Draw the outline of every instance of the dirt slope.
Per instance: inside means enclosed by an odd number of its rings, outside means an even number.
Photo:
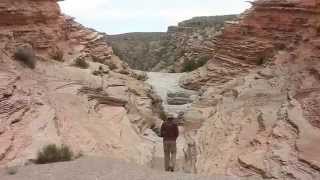
[[[165,173],[160,171],[156,171],[149,169],[145,167],[138,166],[134,164],[129,164],[116,160],[100,158],[84,158],[76,161],[70,162],[60,163],[54,164],[33,166],[29,166],[21,168],[17,168],[17,173],[14,175],[9,175],[8,170],[4,169],[0,170],[0,176],[1,180],[47,180],[256,180],[251,178],[236,178],[219,176],[205,177],[198,176],[179,173]]]

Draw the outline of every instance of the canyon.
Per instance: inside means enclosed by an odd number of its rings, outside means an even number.
[[[320,0],[258,0],[251,2],[252,7],[237,17],[233,16],[208,28],[206,18],[196,18],[183,22],[177,27],[169,27],[167,34],[130,34],[110,36],[85,27],[76,22],[70,17],[62,15],[56,0],[1,0],[0,5],[0,50],[0,167],[8,167],[26,165],[32,163],[41,147],[50,143],[67,145],[76,153],[80,153],[87,157],[97,156],[117,159],[136,164],[146,169],[151,174],[151,167],[161,176],[163,159],[162,140],[157,134],[161,125],[164,114],[175,117],[181,127],[178,143],[178,172],[170,178],[184,177],[183,172],[206,176],[210,179],[216,178],[245,179],[273,179],[306,180],[320,179],[320,160],[317,155],[320,149],[317,143],[320,139],[319,123],[320,119]],[[14,59],[14,55],[18,47],[31,47],[37,60],[34,69],[27,67],[22,63]],[[189,72],[183,72],[183,63],[191,59],[197,61],[205,56],[205,63]],[[155,41],[150,48],[151,58],[141,56],[139,47],[143,47],[151,41]],[[171,32],[174,45],[162,44],[160,50],[161,39]],[[120,165],[127,167],[120,172],[140,172],[134,166]],[[137,54],[136,62],[126,59],[129,54]],[[143,44],[135,49],[126,41]],[[78,67],[78,61],[88,63],[87,67]],[[54,166],[58,169],[68,165],[67,163]],[[116,47],[120,37],[122,48]],[[132,68],[139,69],[158,72],[143,72]],[[119,52],[123,47],[127,52],[123,54]],[[70,163],[76,163],[87,160],[80,159]],[[92,164],[101,163],[93,159]],[[62,51],[63,58],[57,58]],[[32,165],[24,168],[38,168]],[[204,28],[200,22],[206,22]],[[161,60],[164,56],[168,61]],[[27,170],[21,172],[27,174]]]
[[[207,43],[215,36],[220,33],[224,26],[224,22],[237,19],[237,15],[225,15],[223,16],[195,17],[191,19],[181,22],[176,26],[170,26],[166,33],[162,32],[142,33],[131,33],[115,35],[108,35],[106,39],[113,48],[114,52],[124,61],[128,63],[131,68],[145,71],[166,72],[176,72],[176,73],[189,71],[194,69],[188,69],[184,66],[187,66],[189,62],[202,63],[202,65],[209,59],[210,55],[206,50],[208,48]],[[198,67],[194,67],[195,70]]]
[[[20,1],[5,0],[0,2],[0,11],[2,16],[0,26],[1,47],[0,94],[0,166],[27,164],[36,157],[38,150],[46,144],[64,144],[70,147],[75,153],[101,155],[105,155],[144,164],[152,160],[153,142],[143,136],[145,130],[162,121],[157,117],[156,106],[160,101],[152,92],[152,88],[139,79],[145,77],[145,73],[130,70],[127,65],[114,56],[111,47],[104,40],[103,34],[84,27],[74,21],[71,17],[63,16],[56,1],[50,0],[36,1],[32,0]],[[16,48],[25,46],[32,47],[36,57],[36,69],[31,69],[13,58]],[[84,59],[89,67],[85,68],[76,67],[77,62]],[[54,60],[55,55],[63,52],[63,59]],[[17,18],[13,22],[12,18]]]

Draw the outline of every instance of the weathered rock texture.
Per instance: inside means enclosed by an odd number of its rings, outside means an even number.
[[[253,3],[254,8],[243,14],[239,21],[229,22],[224,31],[220,36],[216,36],[211,42],[211,52],[213,56],[207,66],[198,71],[194,71],[194,78],[185,79],[182,83],[185,87],[192,89],[196,89],[204,85],[217,85],[222,84],[238,76],[259,65],[266,63],[278,50],[285,49],[292,49],[296,48],[297,44],[307,39],[310,34],[316,32],[308,32],[317,30],[318,23],[316,19],[310,18],[317,15],[317,8],[312,7],[311,3],[303,1],[303,5],[297,6],[295,1],[257,1]]]
[[[165,58],[165,51],[167,48],[165,45],[165,41],[167,37],[166,33],[156,32],[150,33],[131,33],[116,35],[108,35],[107,40],[112,46],[115,53],[120,59],[129,64],[130,67],[134,69],[148,71],[158,64],[160,60]]]
[[[8,0],[4,0],[0,2],[0,9],[1,21],[0,19],[1,32],[0,36],[2,43],[2,47],[5,46],[7,48],[12,48],[13,43],[28,43],[32,44],[34,48],[40,49],[47,48],[56,44],[59,40],[64,39],[65,33],[64,19],[59,17],[61,16],[59,7],[55,0],[46,0],[36,1],[32,0],[16,1]],[[7,44],[3,44],[3,42],[10,42]]]
[[[69,17],[62,16],[55,0],[1,0],[0,5],[0,12],[1,16],[0,25],[0,110],[0,166],[24,163],[34,158],[41,147],[50,143],[67,145],[76,153],[90,154],[113,157],[144,164],[152,160],[153,142],[143,137],[144,131],[154,125],[159,120],[154,112],[154,106],[162,102],[155,101],[151,88],[138,79],[145,79],[145,73],[135,72],[129,69],[127,65],[114,56],[111,47],[104,41],[104,35],[93,30],[86,28],[75,22]],[[12,58],[17,45],[26,43],[32,45],[37,57],[37,64],[35,69],[30,69]],[[82,69],[74,66],[74,60],[80,58],[86,60],[89,65],[88,69]],[[50,58],[57,52],[62,52],[64,58],[57,61]]]
[[[186,71],[184,67],[188,62],[205,62],[210,57],[208,54],[206,49],[208,41],[218,34],[223,27],[224,22],[236,18],[235,14],[226,16],[198,17],[179,23],[178,26],[170,26],[167,33],[132,33],[107,36],[107,40],[112,46],[115,52],[121,59],[129,64],[132,68],[136,69],[152,71],[179,72]]]
[[[170,40],[168,44],[172,44],[175,46],[174,55],[174,61],[170,61],[165,64],[166,61],[160,63],[154,69],[167,67],[165,68],[170,70],[168,71],[175,72],[187,72],[192,71],[202,66],[212,57],[210,51],[210,44],[212,39],[216,36],[220,34],[222,29],[224,28],[224,22],[229,21],[236,19],[238,17],[235,15],[226,15],[222,16],[213,16],[195,17],[189,20],[184,21],[178,24],[178,26],[172,26],[168,28],[168,36]]]
[[[319,121],[320,71],[319,42],[320,38],[319,33],[320,3],[316,1],[292,1],[260,0],[254,2],[252,8],[241,16],[241,20],[230,24],[226,27],[222,34],[212,41],[212,51],[213,57],[206,66],[190,74],[181,83],[192,90],[202,88],[203,94],[199,101],[193,105],[192,110],[186,114],[186,129],[189,129],[191,136],[189,143],[189,162],[195,172],[206,174],[225,174],[241,176],[261,177],[265,179],[301,179],[305,180],[320,179],[320,160],[317,155],[320,150],[317,144],[320,139]]]

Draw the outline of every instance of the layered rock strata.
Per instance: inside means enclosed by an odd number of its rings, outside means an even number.
[[[185,115],[186,125],[190,135],[188,150],[188,162],[192,171],[204,174],[226,174],[244,177],[248,176],[267,179],[320,179],[319,160],[316,154],[320,147],[316,145],[319,140],[320,132],[318,128],[319,114],[320,110],[318,105],[319,89],[319,74],[320,70],[319,57],[319,1],[290,1],[262,0],[253,2],[253,7],[242,15],[241,21],[233,22],[226,27],[222,35],[216,38],[212,45],[213,58],[208,62],[207,66],[190,74],[182,83],[191,89],[197,89],[202,88],[203,93],[199,101],[193,104],[190,112]]]
[[[181,83],[186,87],[193,89],[197,89],[201,86],[208,85],[218,85],[227,82],[237,76],[247,72],[251,69],[268,62],[274,55],[277,51],[285,49],[292,50],[296,48],[297,44],[306,40],[308,35],[317,29],[317,24],[316,20],[311,18],[317,15],[318,11],[315,4],[304,2],[297,5],[297,1],[254,1],[252,9],[242,14],[239,21],[229,22],[222,34],[211,41],[209,50],[213,56],[206,66],[199,70],[193,73],[194,78],[187,78]]]
[[[222,28],[225,21],[231,20],[237,17],[234,15],[227,15],[225,16],[220,16],[198,17],[182,22],[177,26],[171,26],[166,33],[155,32],[149,33],[131,33],[116,35],[111,35],[107,36],[107,41],[112,45],[116,55],[118,55],[121,59],[129,64],[131,68],[150,71],[175,72],[184,72],[186,64],[189,63],[199,64],[205,62],[210,57],[205,49],[207,49],[206,43],[219,33]]]
[[[34,48],[39,49],[44,49],[49,48],[53,46],[61,40],[64,40],[66,35],[64,20],[61,16],[59,7],[55,0],[44,0],[38,1],[30,0],[18,1],[4,0],[0,2],[0,9],[1,21],[0,19],[1,32],[0,36],[1,40],[1,48],[9,49],[14,48],[16,43],[27,43],[32,44]],[[5,41],[8,44],[4,44]]]
[[[161,103],[153,93],[151,87],[136,79],[144,79],[146,74],[130,70],[127,65],[114,56],[112,49],[104,40],[104,35],[93,30],[86,28],[75,22],[70,17],[62,16],[56,1],[52,0],[5,0],[0,2],[0,35],[1,39],[0,68],[0,166],[23,164],[35,158],[37,153],[43,146],[51,143],[56,144],[64,144],[70,147],[76,154],[108,156],[144,164],[152,159],[154,144],[150,138],[156,134],[149,133],[149,138],[143,136],[146,129],[155,126],[156,122],[160,121],[155,114],[155,106]],[[28,44],[32,46],[36,55],[37,63],[35,69],[29,69],[21,63],[14,60],[13,55],[16,48],[21,44]],[[80,58],[86,61],[88,68],[84,69],[77,67],[75,63]],[[63,54],[63,58],[56,61],[51,58],[58,52]]]

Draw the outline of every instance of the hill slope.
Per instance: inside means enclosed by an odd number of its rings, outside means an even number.
[[[124,162],[117,160],[101,158],[85,158],[70,162],[52,164],[33,166],[29,166],[17,168],[17,173],[13,175],[8,174],[8,170],[0,170],[0,178],[3,180],[41,180],[45,179],[74,180],[139,180],[177,180],[181,179],[186,180],[256,180],[251,178],[240,178],[219,176],[205,177],[198,176],[179,173],[166,173],[149,169],[145,167],[141,167],[134,164],[128,164]]]
[[[115,52],[120,58],[122,60],[128,63],[131,68],[148,71],[157,71],[180,72],[184,71],[184,63],[202,61],[200,60],[206,58],[206,53],[200,50],[206,47],[206,43],[216,35],[223,27],[225,21],[234,20],[237,16],[235,15],[228,15],[224,16],[218,16],[198,17],[182,22],[177,26],[170,26],[167,33],[132,33],[107,36],[107,40],[112,46]]]

